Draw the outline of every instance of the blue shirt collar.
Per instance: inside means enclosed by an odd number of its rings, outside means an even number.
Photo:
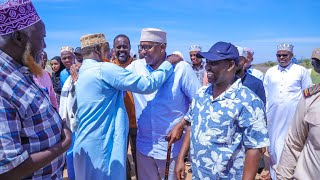
[[[209,98],[211,102],[224,100],[225,99],[235,99],[237,94],[241,88],[242,87],[242,83],[240,78],[237,78],[237,79],[226,91],[221,94],[215,99],[214,100],[212,95],[213,91],[213,87],[210,83],[205,92],[207,98]]]
[[[288,66],[284,68],[279,65],[278,66],[278,70],[283,71],[287,71],[285,72],[289,71],[293,64],[292,62],[292,60]]]

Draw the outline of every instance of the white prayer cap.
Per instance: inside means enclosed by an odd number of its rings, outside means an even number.
[[[141,36],[140,41],[146,41],[153,42],[164,43],[168,42],[166,40],[166,32],[163,31],[159,29],[155,28],[143,28],[141,32]]]
[[[243,48],[243,49],[248,52],[250,52],[253,56],[254,54],[254,53],[253,49],[246,47]]]
[[[60,53],[67,52],[69,52],[74,53],[74,49],[72,47],[68,46],[64,46],[62,47],[61,48]]]
[[[238,50],[239,56],[246,57],[244,58],[248,59],[248,55],[246,50],[242,47],[238,46],[236,46]]]
[[[278,52],[280,50],[285,50],[290,52],[293,53],[293,47],[295,46],[285,43],[283,43],[277,46],[277,48]]]
[[[199,51],[199,53],[202,49],[201,46],[197,45],[191,45],[190,48],[190,52],[193,51]]]
[[[179,51],[173,51],[175,52],[171,53],[179,56],[184,60],[183,54]]]

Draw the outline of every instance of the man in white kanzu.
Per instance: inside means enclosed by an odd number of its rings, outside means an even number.
[[[284,146],[285,137],[292,120],[297,104],[302,96],[302,91],[312,85],[311,77],[307,69],[299,65],[293,64],[291,60],[293,56],[293,46],[289,44],[279,44],[277,50],[277,54],[276,54],[279,64],[269,69],[266,73],[264,79],[264,83],[266,94],[267,103],[266,105],[267,119],[267,123],[270,141],[270,146],[268,149],[270,156],[270,167],[278,163],[281,155],[282,150]],[[276,179],[274,170],[271,167],[270,170],[272,179]]]

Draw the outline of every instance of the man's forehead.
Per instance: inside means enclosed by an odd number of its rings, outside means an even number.
[[[129,41],[128,38],[121,36],[117,37],[115,40],[115,41],[126,40],[124,41]]]
[[[129,44],[129,40],[127,38],[123,37],[119,37],[115,40],[115,44]]]
[[[72,52],[68,51],[65,51],[61,53],[61,56],[73,56],[74,54]]]
[[[201,51],[190,51],[189,54],[196,54],[200,52]]]

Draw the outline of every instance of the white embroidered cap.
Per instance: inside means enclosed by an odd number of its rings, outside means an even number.
[[[283,43],[277,46],[277,48],[278,52],[280,50],[285,50],[290,52],[293,53],[293,47],[295,46],[285,43]]]

